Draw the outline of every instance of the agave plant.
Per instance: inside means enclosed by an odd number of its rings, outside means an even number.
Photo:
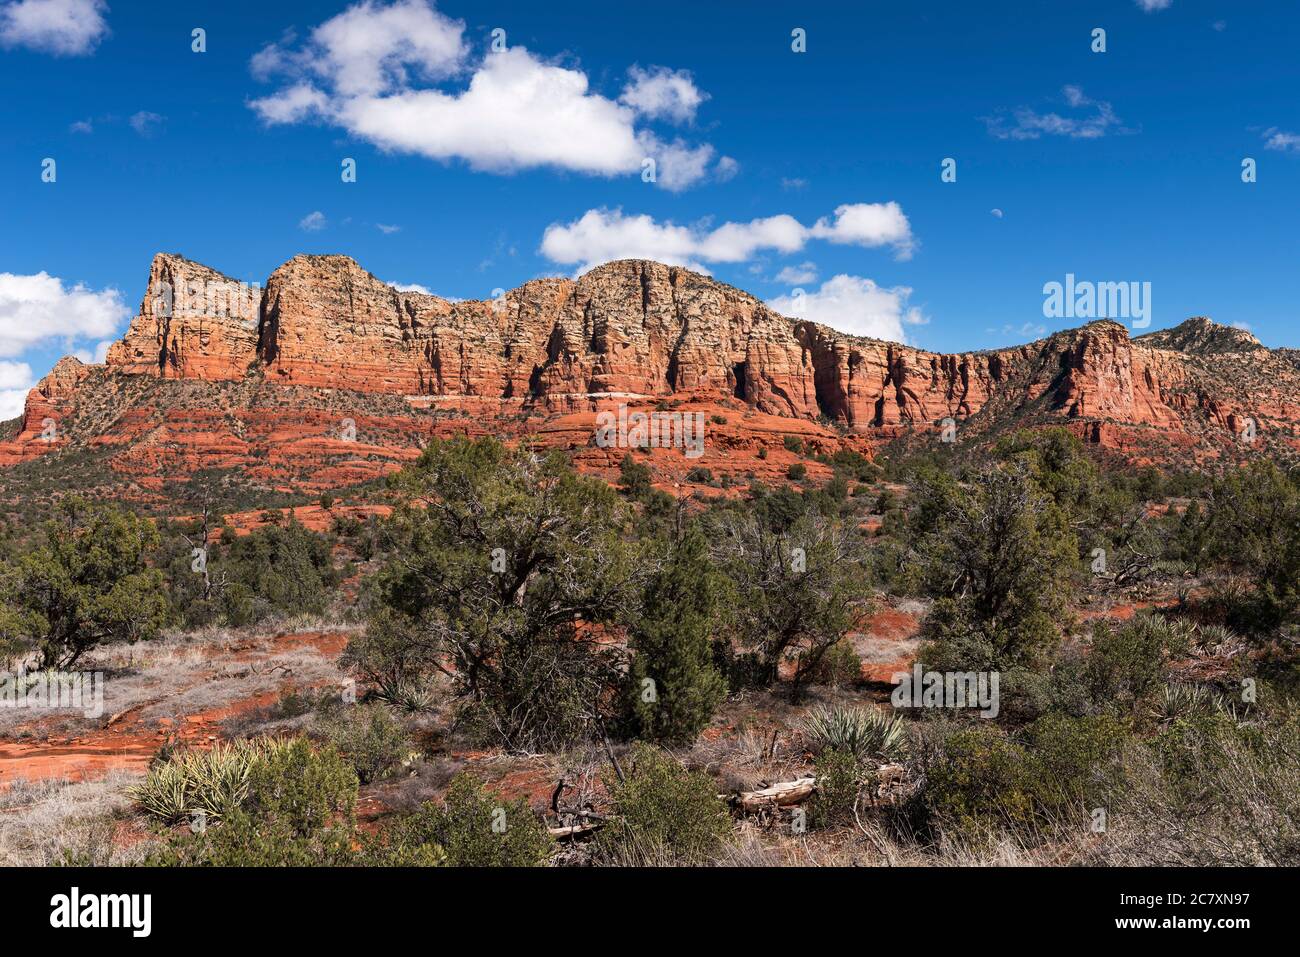
[[[879,710],[841,706],[817,708],[805,719],[803,732],[816,752],[832,749],[851,755],[860,762],[873,758],[892,760],[901,754],[905,744],[905,726],[901,718],[887,715]]]

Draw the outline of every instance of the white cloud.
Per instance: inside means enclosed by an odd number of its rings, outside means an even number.
[[[87,349],[81,349],[75,350],[72,354],[84,363],[104,363],[108,349],[113,345],[114,340],[103,340],[95,345],[94,351]]]
[[[1169,8],[1172,4],[1172,0],[1135,0],[1136,4],[1144,11],[1149,13]]]
[[[409,284],[391,282],[387,284],[400,291],[405,292],[412,292],[427,295],[434,295],[428,287],[418,284],[413,283]]]
[[[329,100],[325,94],[307,82],[300,82],[289,87],[272,96],[253,101],[249,104],[268,125],[296,123],[318,115],[324,115],[328,112]]]
[[[666,67],[653,67],[648,71],[634,65],[629,71],[632,82],[627,85],[619,99],[638,113],[652,119],[668,119],[680,123],[692,121],[700,105],[708,96],[697,88],[689,71],[683,70],[673,71]]]
[[[638,141],[645,155],[656,160],[656,185],[673,192],[678,192],[691,186],[706,178],[715,153],[714,147],[706,143],[694,148],[679,138],[669,143],[662,142],[652,134],[647,133],[639,136]],[[721,157],[715,170],[719,179],[728,179],[735,174],[736,164],[730,157]]]
[[[703,262],[745,262],[764,249],[789,254],[801,250],[811,238],[868,247],[893,246],[899,259],[910,256],[915,244],[907,218],[896,202],[880,204],[848,204],[838,207],[833,218],[822,218],[809,228],[787,213],[741,223],[731,221],[715,228],[660,223],[648,215],[625,216],[620,209],[593,209],[569,224],[552,223],[544,232],[540,252],[555,263],[580,264],[579,272],[613,259],[640,258],[696,268]]]
[[[326,217],[321,211],[313,211],[298,222],[299,229],[309,232],[316,232],[325,229],[328,224]]]
[[[31,388],[34,382],[31,368],[28,363],[4,360],[0,360],[0,390],[25,390]],[[7,418],[10,416],[0,416],[0,418]]]
[[[131,116],[128,121],[133,130],[138,134],[147,138],[154,134],[166,118],[159,114],[148,111],[139,111]]]
[[[1063,99],[1070,108],[1077,110],[1091,110],[1090,114],[1076,117],[1064,116],[1056,112],[1040,113],[1028,107],[1021,107],[1012,112],[1014,123],[1009,126],[1005,112],[984,119],[990,134],[1000,139],[1026,140],[1037,139],[1046,134],[1078,139],[1094,139],[1103,137],[1109,132],[1127,133],[1131,131],[1124,128],[1109,102],[1095,100],[1087,96],[1078,85],[1068,85],[1062,88]]]
[[[78,133],[89,134],[93,133],[93,124],[88,120],[74,121],[69,127],[69,132]]]
[[[797,285],[814,282],[818,275],[816,265],[812,262],[806,262],[796,266],[787,266],[780,270],[775,278],[776,282],[793,285]]]
[[[108,9],[104,0],[19,0],[0,6],[0,46],[20,46],[57,55],[85,55],[91,53],[109,30],[102,14]]]
[[[395,225],[379,223],[375,225],[380,232],[386,235],[394,234],[400,231],[402,227],[399,225]]]
[[[1042,323],[1025,322],[1018,327],[1006,323],[1000,329],[994,328],[986,328],[985,333],[992,335],[999,335],[1005,337],[1013,337],[1023,342],[1034,337],[1044,337],[1047,333],[1047,328]]]
[[[1300,134],[1286,132],[1274,127],[1264,130],[1265,148],[1279,151],[1300,152]]]
[[[66,287],[61,279],[42,272],[32,275],[0,274],[0,357],[12,357],[44,341],[111,337],[131,314],[117,289],[93,291],[82,284]]]
[[[839,244],[849,244],[870,247],[893,245],[899,259],[911,258],[915,245],[908,221],[897,202],[871,204],[863,203],[841,205],[836,208],[834,222],[821,217],[810,231],[810,235]]]
[[[636,74],[623,95],[631,102],[619,102],[592,91],[585,72],[547,62],[520,46],[486,54],[471,68],[462,23],[443,16],[426,0],[402,0],[388,6],[366,0],[316,28],[301,48],[292,49],[292,39],[263,48],[249,64],[256,77],[286,77],[284,88],[247,104],[269,125],[316,120],[336,125],[380,148],[444,161],[463,160],[476,170],[506,173],[543,166],[603,176],[640,173],[645,158],[655,158],[657,184],[676,191],[705,179],[716,160],[713,146],[664,141],[636,121],[653,116],[690,118],[704,97],[686,74],[659,68],[654,73]],[[735,173],[735,161],[721,157],[713,172],[721,178]],[[468,71],[468,83],[448,90],[431,83],[458,77]]]
[[[905,341],[904,325],[922,324],[927,321],[919,309],[907,304],[913,290],[907,286],[881,287],[871,279],[840,274],[826,280],[816,292],[796,290],[790,295],[778,297],[769,301],[768,306],[781,314],[826,325],[848,334],[900,342]]]

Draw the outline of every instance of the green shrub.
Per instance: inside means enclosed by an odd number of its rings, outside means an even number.
[[[241,582],[233,582],[221,591],[220,606],[227,623],[233,627],[241,627],[251,623],[256,619],[257,611],[254,593],[251,588]]]
[[[807,477],[808,472],[807,466],[801,462],[791,463],[787,470],[787,478],[794,481],[800,481]]]
[[[935,751],[928,751],[923,769],[925,784],[921,799],[927,809],[941,824],[977,834],[984,831],[991,825],[1017,830],[1033,828],[1035,775],[1026,750],[993,727],[982,724],[961,729],[944,736]]]
[[[638,743],[634,748],[625,780],[606,779],[611,805],[609,824],[599,834],[598,849],[608,859],[626,862],[669,861],[682,864],[706,863],[731,831],[731,820],[712,779],[706,774],[689,771],[669,755],[649,745]]]
[[[709,468],[696,466],[687,471],[686,477],[686,481],[699,484],[709,484],[713,482],[714,478],[713,474]]]
[[[1186,650],[1189,642],[1187,630],[1157,615],[1143,615],[1118,628],[1102,625],[1097,628],[1083,668],[1083,681],[1092,701],[1103,707],[1127,710],[1148,699],[1163,687],[1170,654]]]
[[[374,862],[355,827],[356,776],[332,747],[314,750],[304,738],[284,742],[257,756],[247,777],[247,793],[238,806],[225,812],[219,822],[194,832],[174,836],[145,860],[147,864],[167,866],[339,866]],[[384,862],[395,861],[405,864],[437,864],[437,854],[389,853]]]
[[[692,526],[672,548],[662,567],[646,585],[641,605],[629,627],[629,644],[635,654],[629,669],[625,697],[636,733],[645,739],[689,744],[707,724],[726,693],[726,682],[714,665],[711,641],[716,624],[722,583],[709,558],[707,542],[699,528]]]
[[[117,506],[96,504],[73,496],[58,503],[54,518],[42,524],[37,543],[0,567],[0,645],[40,651],[40,668],[69,669],[88,651],[103,643],[152,640],[173,617],[161,573],[146,563],[160,543],[155,524]]]
[[[530,867],[543,865],[553,850],[553,842],[543,822],[535,815],[522,798],[510,801],[484,787],[468,774],[459,774],[450,784],[443,804],[428,803],[395,826],[392,839],[397,846],[406,848],[435,845],[441,848],[449,866],[476,867]]]
[[[410,754],[410,745],[405,731],[384,705],[373,704],[342,709],[327,720],[324,727],[326,737],[351,764],[361,784],[366,784],[378,779],[399,765]]]
[[[631,453],[626,453],[620,464],[620,476],[618,482],[619,487],[633,499],[642,499],[652,490],[652,472],[646,464],[636,462]]]
[[[938,822],[978,836],[999,828],[1015,832],[1022,841],[1036,842],[1060,827],[1081,828],[1090,809],[1106,805],[1120,781],[1119,756],[1129,739],[1125,727],[1109,716],[1073,717],[1051,713],[1028,726],[1019,740],[986,723],[960,728],[938,727],[921,750],[925,786],[920,799]]]
[[[863,781],[863,767],[853,755],[830,747],[818,755],[814,764],[816,787],[809,809],[809,823],[812,827],[821,828],[849,822],[854,819],[854,810]]]
[[[804,447],[804,443],[802,439],[796,436],[786,434],[783,438],[783,444],[786,450],[799,454],[803,453]]]
[[[256,761],[249,776],[247,798],[242,806],[256,817],[272,818],[285,824],[295,833],[306,836],[324,827],[336,815],[350,816],[354,808],[358,786],[356,774],[333,746],[328,745],[315,749],[305,738],[298,738],[269,750]]]

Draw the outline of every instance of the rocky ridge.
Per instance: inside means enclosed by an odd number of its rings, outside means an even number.
[[[1269,451],[1294,452],[1300,420],[1300,367],[1287,350],[1268,350],[1246,332],[1200,318],[1135,338],[1119,323],[1103,320],[1013,348],[947,355],[851,335],[780,315],[741,290],[683,268],[634,259],[607,263],[579,277],[533,280],[492,301],[455,301],[390,287],[344,256],[296,256],[274,271],[263,288],[249,287],[179,255],[157,255],[139,312],[100,366],[65,357],[30,393],[18,433],[0,446],[0,466],[70,450],[102,450],[114,474],[148,492],[202,468],[232,469],[267,487],[310,490],[345,486],[381,475],[414,456],[430,436],[457,431],[524,436],[575,450],[579,463],[598,472],[615,468],[624,450],[595,447],[596,412],[616,406],[708,410],[711,437],[702,461],[684,461],[679,449],[656,450],[653,460],[669,478],[701,464],[723,474],[782,476],[784,455],[758,457],[759,447],[782,453],[784,434],[797,434],[813,449],[855,448],[869,453],[895,438],[939,431],[950,418],[960,438],[1018,425],[1065,424],[1085,439],[1142,461],[1184,465]]]

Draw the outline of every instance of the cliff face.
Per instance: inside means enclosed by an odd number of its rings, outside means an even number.
[[[1284,349],[1272,353],[1246,333],[1200,319],[1134,339],[1119,323],[1102,321],[1012,349],[948,355],[848,335],[776,314],[747,293],[684,269],[643,261],[610,262],[576,279],[537,279],[490,301],[458,302],[394,289],[343,256],[296,256],[275,271],[263,288],[247,286],[177,255],[156,256],[139,314],[99,368],[66,359],[30,394],[20,434],[0,447],[0,466],[71,445],[114,449],[113,468],[147,484],[200,467],[243,467],[270,485],[328,487],[378,475],[413,455],[429,434],[456,429],[549,437],[552,442],[585,449],[595,411],[621,402],[648,407],[663,399],[736,411],[741,419],[719,432],[723,471],[753,471],[757,447],[786,432],[810,433],[828,448],[847,443],[865,450],[903,434],[936,428],[949,417],[968,435],[1023,424],[1066,423],[1080,435],[1143,460],[1182,465],[1241,451],[1240,435],[1248,418],[1269,450],[1289,449],[1300,410],[1300,366]],[[60,423],[50,442],[48,420]]]

